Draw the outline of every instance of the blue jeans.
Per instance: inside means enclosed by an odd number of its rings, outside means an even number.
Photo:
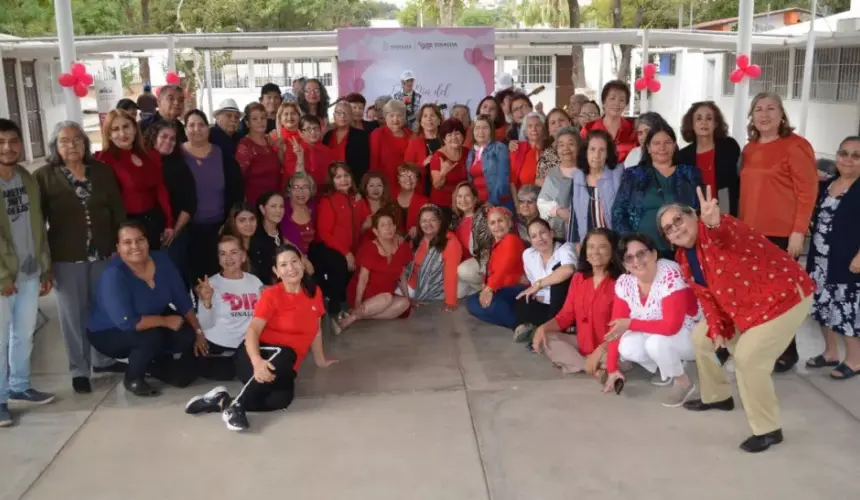
[[[30,388],[30,360],[32,351],[34,331],[37,319],[40,284],[38,276],[27,278],[19,278],[16,282],[17,292],[9,297],[0,296],[0,404],[7,403],[10,391],[15,392],[22,392]]]
[[[480,320],[496,325],[513,329],[517,323],[517,319],[515,308],[516,296],[527,287],[520,285],[514,285],[507,287],[501,288],[494,293],[490,304],[487,308],[483,308],[479,301],[480,294],[475,294],[468,297],[466,303],[468,312]]]

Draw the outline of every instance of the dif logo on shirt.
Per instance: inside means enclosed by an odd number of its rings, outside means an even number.
[[[223,301],[230,304],[231,311],[252,310],[254,309],[258,301],[258,294],[252,293],[238,295],[230,293],[225,293],[221,296]]]

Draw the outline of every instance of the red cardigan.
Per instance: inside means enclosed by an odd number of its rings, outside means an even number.
[[[729,215],[722,215],[720,226],[709,230],[700,220],[695,250],[707,287],[694,281],[686,249],[679,249],[676,254],[676,260],[680,265],[684,275],[700,302],[709,327],[708,336],[712,338],[718,335],[728,339],[735,335],[735,326],[742,333],[782,315],[815,291],[815,284],[803,268],[786,253],[744,223]]]
[[[382,173],[390,186],[397,186],[397,173],[398,167],[404,163],[406,151],[412,134],[409,130],[404,128],[402,137],[395,136],[391,130],[385,125],[373,131],[370,136],[370,170]]]
[[[486,286],[495,291],[502,288],[519,284],[524,274],[523,255],[525,245],[522,239],[515,233],[509,233],[500,241],[493,244],[487,268]]]
[[[609,330],[615,296],[615,280],[606,276],[595,289],[593,277],[585,277],[582,272],[577,272],[572,279],[566,299],[561,309],[555,318],[561,330],[566,330],[576,323],[578,351],[585,356],[592,354],[602,342]]]
[[[425,205],[429,203],[429,199],[414,190],[408,207],[407,208],[406,220],[404,224],[404,233],[408,233],[411,228],[418,226],[420,209]]]
[[[622,118],[621,125],[615,134],[614,141],[619,162],[623,163],[626,158],[631,151],[638,146],[638,139],[634,120],[629,118]],[[599,119],[591,122],[582,127],[581,132],[582,137],[585,138],[590,130],[607,130],[603,122],[603,117]]]
[[[339,252],[344,256],[356,250],[362,221],[360,220],[361,210],[358,206],[354,196],[336,192],[323,197],[318,206],[317,221],[317,238],[330,248]]]
[[[304,157],[304,168],[306,173],[312,177],[317,186],[317,192],[321,192],[323,187],[328,184],[328,169],[333,160],[334,155],[331,149],[321,142],[310,144],[299,138],[298,141],[302,148]],[[297,166],[297,157],[293,151],[291,142],[287,142],[284,157],[284,172],[285,188],[290,178],[296,172]]]
[[[148,150],[146,155],[139,155],[142,165],[135,165],[132,160],[132,151],[114,148],[116,155],[107,151],[99,151],[94,154],[95,159],[108,165],[115,175],[127,214],[140,214],[151,211],[158,206],[164,214],[165,228],[173,228],[174,224],[173,213],[170,203],[169,195],[163,175],[161,157],[154,149]]]
[[[424,161],[428,155],[426,141],[425,137],[416,136],[412,136],[408,143],[404,158],[404,162],[413,163],[423,170],[425,170]]]

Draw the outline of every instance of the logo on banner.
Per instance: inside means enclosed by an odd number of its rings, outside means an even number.
[[[399,44],[389,44],[386,40],[383,44],[383,51],[393,51],[412,50],[413,46],[409,43]]]

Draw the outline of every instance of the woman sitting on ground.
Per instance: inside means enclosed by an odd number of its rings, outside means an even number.
[[[536,327],[543,324],[558,314],[565,302],[572,277],[576,267],[576,258],[573,245],[569,243],[562,243],[554,239],[549,223],[543,219],[537,217],[528,226],[532,246],[525,250],[522,256],[524,270],[530,286],[518,295],[515,305],[518,326],[515,328],[514,337],[515,342],[529,342]]]
[[[696,388],[684,370],[684,362],[696,359],[691,335],[696,323],[702,319],[701,308],[691,288],[685,283],[680,267],[675,262],[659,258],[657,246],[649,236],[636,233],[622,237],[618,248],[628,273],[620,277],[616,284],[612,328],[607,335],[606,371],[608,376],[604,391],[614,389],[619,392],[615,382],[625,379],[618,367],[620,359],[637,363],[653,374],[659,372],[659,377],[652,380],[655,385],[674,385],[666,395],[663,405],[669,407],[679,407],[693,396]]]
[[[199,301],[197,314],[208,345],[208,355],[199,358],[200,375],[207,379],[221,381],[233,380],[236,376],[234,354],[243,341],[261,291],[264,285],[256,276],[244,271],[247,267],[247,255],[240,240],[233,236],[227,235],[221,237],[218,247],[218,257],[222,272],[205,279],[197,285],[196,290]]]
[[[419,213],[423,206],[429,203],[429,199],[421,194],[417,191],[421,178],[421,171],[417,165],[409,163],[404,163],[398,167],[398,174],[399,192],[396,198],[397,207],[399,208],[399,219],[402,225],[402,230],[409,240],[414,240],[417,234],[418,229]]]
[[[166,252],[150,252],[144,228],[139,222],[130,220],[120,224],[117,236],[117,254],[110,259],[98,280],[95,292],[95,298],[87,326],[88,339],[95,349],[112,358],[129,360],[123,384],[126,390],[138,396],[152,396],[158,393],[145,379],[147,373],[175,387],[185,387],[195,379],[195,355],[205,355],[208,351],[206,340],[198,322],[182,278]]]
[[[486,222],[487,206],[480,202],[478,192],[474,185],[467,182],[461,182],[454,191],[454,207],[451,227],[462,248],[462,261],[458,267],[457,273],[460,283],[460,295],[476,293],[483,289],[486,266],[493,241]]]
[[[290,405],[294,397],[295,377],[301,362],[309,350],[313,353],[315,364],[319,367],[328,367],[337,361],[325,358],[321,330],[321,318],[325,312],[322,293],[309,275],[305,274],[300,251],[291,244],[279,248],[275,257],[276,265],[274,272],[282,283],[264,290],[256,306],[243,343],[236,352],[236,370],[239,380],[245,384],[234,400],[224,387],[217,387],[205,394],[192,398],[185,407],[188,414],[223,412],[222,418],[229,430],[242,431],[249,428],[246,411],[257,412],[284,410]]]
[[[615,297],[615,283],[624,270],[616,251],[619,237],[610,230],[599,228],[588,232],[583,240],[577,264],[577,272],[573,277],[563,306],[556,316],[538,327],[531,344],[532,350],[538,353],[544,352],[554,365],[566,373],[575,373],[588,369],[594,375],[601,369],[605,369],[605,349],[598,349],[604,341],[609,329]],[[576,335],[564,333],[575,325]]]
[[[338,319],[336,333],[361,319],[392,319],[406,317],[411,309],[408,294],[406,268],[412,259],[410,245],[398,237],[394,216],[388,209],[378,212],[372,216],[372,228],[375,238],[362,243],[357,256],[357,272],[353,275],[347,290],[347,301],[352,309],[345,317]],[[394,294],[399,285],[401,295]]]
[[[429,203],[420,210],[418,231],[414,244],[414,262],[408,282],[408,296],[417,303],[444,300],[443,311],[454,311],[457,307],[457,299],[465,295],[458,287],[457,271],[461,260],[462,248],[453,233],[444,229],[443,224],[444,217],[440,209]]]
[[[516,326],[517,319],[514,309],[514,304],[519,293],[526,288],[523,284],[524,274],[522,254],[526,246],[514,230],[512,213],[502,207],[494,207],[489,210],[487,221],[490,232],[495,241],[491,250],[484,287],[479,294],[470,296],[467,300],[467,308],[471,314],[482,321],[512,329]]]

